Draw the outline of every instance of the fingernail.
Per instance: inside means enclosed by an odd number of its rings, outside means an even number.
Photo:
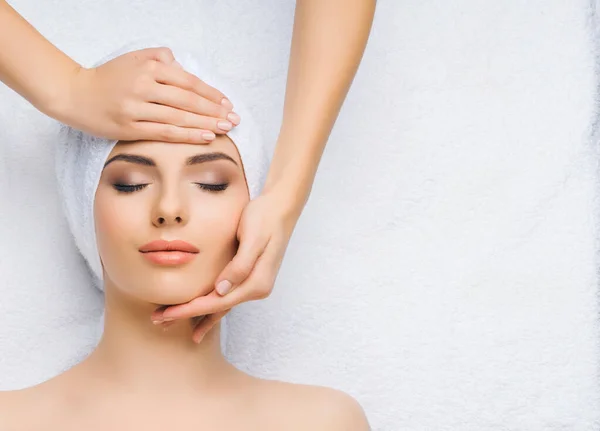
[[[174,321],[175,320],[174,318],[166,317],[165,319],[164,317],[161,323]]]
[[[229,280],[223,280],[217,284],[216,288],[217,292],[221,295],[225,295],[231,290],[232,284]]]
[[[221,105],[227,109],[231,110],[232,108],[233,110],[233,105],[230,100],[225,97],[221,100]]]
[[[217,125],[219,129],[223,130],[224,131],[228,131],[232,129],[233,125],[228,121],[218,121]]]
[[[205,132],[202,134],[202,138],[207,141],[211,141],[215,139],[215,134],[211,132]]]
[[[232,112],[227,115],[227,119],[232,123],[236,125],[238,125],[239,124],[241,120],[239,115],[233,112]]]

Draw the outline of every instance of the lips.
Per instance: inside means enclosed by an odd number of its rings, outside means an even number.
[[[158,265],[171,266],[184,264],[190,262],[199,253],[199,249],[191,244],[181,240],[168,241],[162,240],[155,240],[139,248],[139,250],[147,260]]]
[[[192,253],[198,253],[199,251],[196,247],[184,241],[180,240],[169,241],[163,240],[157,240],[149,243],[141,247],[140,247],[139,251],[143,253],[151,252],[172,251],[178,251]]]

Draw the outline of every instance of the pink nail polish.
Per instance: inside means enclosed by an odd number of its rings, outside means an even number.
[[[215,139],[215,134],[211,132],[206,132],[202,134],[202,138],[207,141],[211,141]]]
[[[229,280],[223,280],[217,284],[216,288],[217,292],[221,295],[225,295],[231,290],[232,284]]]
[[[218,121],[217,126],[220,129],[224,131],[228,131],[232,129],[233,125],[228,121]]]
[[[232,123],[236,125],[238,125],[239,124],[241,120],[239,115],[233,112],[232,112],[227,115],[227,119]]]
[[[230,100],[224,97],[221,101],[221,105],[227,109],[229,110],[233,109],[233,105]]]

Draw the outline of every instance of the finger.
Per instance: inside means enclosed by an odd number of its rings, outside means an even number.
[[[197,316],[214,314],[228,310],[241,303],[251,299],[245,289],[243,290],[237,289],[223,297],[219,295],[214,291],[207,295],[194,299],[187,303],[172,306],[165,309],[161,316],[165,321],[171,319],[176,320],[190,318]]]
[[[169,330],[167,329],[178,321],[169,321],[161,324],[161,328],[163,329],[163,331]]]
[[[156,311],[153,317],[159,320],[168,321],[191,318],[197,316],[213,314],[228,310],[244,302],[265,298],[270,295],[275,281],[276,275],[282,260],[277,249],[275,247],[270,252],[262,255],[257,261],[256,266],[248,279],[242,283],[235,289],[225,296],[221,296],[215,291],[205,296],[193,299],[187,303],[170,306],[160,312]]]
[[[221,295],[226,295],[236,286],[242,283],[251,273],[257,261],[268,245],[269,238],[256,237],[244,238],[241,241],[237,252],[230,263],[226,266],[218,277],[215,286],[215,290]]]
[[[263,253],[257,261],[249,277],[236,288],[236,291],[241,291],[245,293],[246,300],[258,300],[267,298],[271,294],[283,257],[282,253],[277,246],[276,242],[271,240]]]
[[[206,316],[194,329],[193,333],[192,338],[195,343],[200,343],[203,339],[206,334],[219,322],[230,310],[228,310],[221,312],[217,313]]]
[[[182,127],[169,124],[158,123],[142,121],[137,121],[133,123],[132,130],[130,134],[132,140],[150,140],[176,143],[199,144],[206,144],[215,139],[214,132],[206,130]]]
[[[149,48],[143,49],[136,51],[136,57],[141,59],[145,59],[154,60],[166,64],[170,64],[176,60],[170,48],[164,47],[158,47],[156,48]]]
[[[225,133],[217,127],[217,121],[216,119],[196,114],[167,106],[150,103],[145,103],[140,109],[135,120],[140,121],[145,121],[168,124],[189,128],[202,129],[203,131],[215,133]]]
[[[239,116],[234,113],[229,113],[221,106],[217,105],[209,100],[196,94],[191,91],[185,90],[175,86],[160,84],[156,84],[149,92],[147,96],[147,101],[158,104],[168,106],[193,113],[212,118],[214,122],[211,128],[221,133],[225,133],[229,131],[234,127],[234,123],[230,119],[236,120],[239,124]]]
[[[211,101],[218,106],[222,108],[222,112],[226,113],[230,112],[233,107],[230,102],[227,104],[224,100],[229,101],[226,96],[216,88],[212,87],[195,75],[187,72],[181,68],[173,68],[169,66],[162,65],[156,69],[154,77],[157,82],[167,85],[175,86],[185,90],[193,91],[198,95]],[[224,114],[221,118],[225,118]]]

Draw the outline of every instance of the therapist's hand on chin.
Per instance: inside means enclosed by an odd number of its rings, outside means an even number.
[[[53,106],[53,116],[63,122],[93,135],[122,140],[152,140],[183,143],[202,144],[211,142],[217,134],[224,134],[239,123],[239,116],[232,112],[233,105],[221,92],[205,83],[199,78],[185,71],[176,61],[171,50],[167,48],[149,48],[124,54],[97,67],[88,69],[77,67],[70,79],[67,90]]]
[[[247,205],[242,214],[237,233],[239,244],[238,252],[217,278],[214,291],[184,304],[176,305],[155,311],[152,316],[153,321],[167,326],[180,319],[187,319],[199,316],[205,316],[197,325],[193,334],[193,340],[198,343],[233,307],[243,302],[267,298],[271,293],[289,241],[299,216],[299,211],[293,211],[279,192],[265,192]]]

